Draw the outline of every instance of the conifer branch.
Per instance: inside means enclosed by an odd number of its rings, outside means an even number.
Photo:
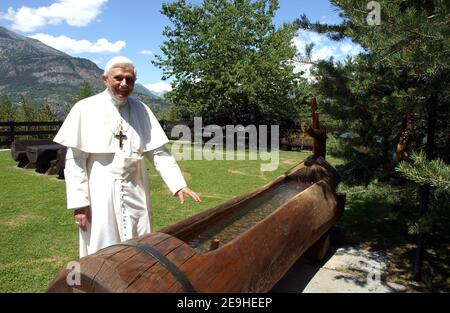
[[[445,164],[441,159],[437,159],[428,161],[423,151],[418,153],[414,151],[411,157],[412,163],[402,161],[396,169],[396,171],[406,178],[421,185],[429,184],[439,191],[450,192],[450,166]]]

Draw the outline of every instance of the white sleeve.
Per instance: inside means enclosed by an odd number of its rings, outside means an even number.
[[[88,154],[76,148],[68,148],[67,150],[65,167],[64,172],[66,185],[67,205],[68,209],[75,209],[91,205],[90,204],[87,173],[86,168],[86,161]]]
[[[164,145],[156,149],[148,151],[144,153],[147,158],[151,161],[159,175],[161,176],[164,182],[169,189],[173,195],[178,191],[183,188],[187,186],[186,182],[177,163],[175,159],[168,150],[165,145]]]

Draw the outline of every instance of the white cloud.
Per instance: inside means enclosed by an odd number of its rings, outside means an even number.
[[[320,60],[328,59],[332,57],[336,60],[342,61],[348,56],[352,57],[364,51],[359,45],[346,41],[339,42],[333,41],[324,35],[309,31],[301,30],[298,36],[293,39],[293,43],[301,54],[304,54],[306,44],[315,43],[311,55],[311,61],[316,62]],[[310,72],[311,64],[307,64],[297,63],[295,70],[305,72],[304,77],[311,78]]]
[[[141,50],[139,53],[143,55],[154,55],[154,52],[150,50]]]
[[[7,13],[0,12],[0,19],[8,20],[12,22],[11,28],[17,30],[25,32],[31,32],[48,25],[59,25],[64,22],[71,26],[80,27],[85,26],[94,21],[101,12],[102,6],[109,0],[55,0],[55,3],[48,6],[33,8],[23,6],[16,10],[9,6]]]
[[[173,90],[172,89],[171,84],[166,82],[160,81],[161,82],[144,85],[147,88],[151,91],[157,93],[155,94],[159,94]]]
[[[126,42],[124,41],[109,42],[107,39],[103,38],[99,39],[94,43],[87,40],[77,40],[64,36],[55,37],[47,34],[40,33],[29,37],[38,40],[49,46],[50,46],[58,50],[63,51],[69,54],[94,53],[118,53],[126,46]]]
[[[316,32],[301,30],[300,32],[299,30],[299,35],[293,39],[298,43],[303,43],[303,45],[307,43],[314,43],[316,46],[324,44],[324,42],[328,40],[327,37],[321,34],[316,33]]]
[[[337,47],[335,46],[323,46],[319,48],[314,51],[314,49],[312,54],[314,60],[321,60],[328,59],[331,57],[336,57],[337,53],[336,55]]]
[[[363,50],[360,46],[350,43],[345,43],[340,46],[340,49],[345,56],[349,55],[351,56],[355,56],[363,51]]]
[[[301,72],[305,73],[303,75],[307,78],[311,78],[310,70],[313,65],[311,64],[305,64],[301,63],[303,64],[297,64],[295,67],[294,72],[296,73]]]

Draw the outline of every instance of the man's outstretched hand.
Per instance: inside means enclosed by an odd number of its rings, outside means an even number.
[[[201,200],[199,196],[197,194],[187,187],[185,187],[181,189],[175,194],[179,197],[180,204],[183,204],[184,202],[184,197],[185,195],[189,196],[195,200],[193,201],[200,202],[201,202]]]

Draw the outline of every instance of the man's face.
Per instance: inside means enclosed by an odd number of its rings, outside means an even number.
[[[103,80],[105,85],[109,90],[115,99],[119,100],[126,100],[133,90],[135,81],[135,77],[133,69],[131,66],[126,66],[124,67],[115,67],[110,70],[108,74],[103,76]]]

